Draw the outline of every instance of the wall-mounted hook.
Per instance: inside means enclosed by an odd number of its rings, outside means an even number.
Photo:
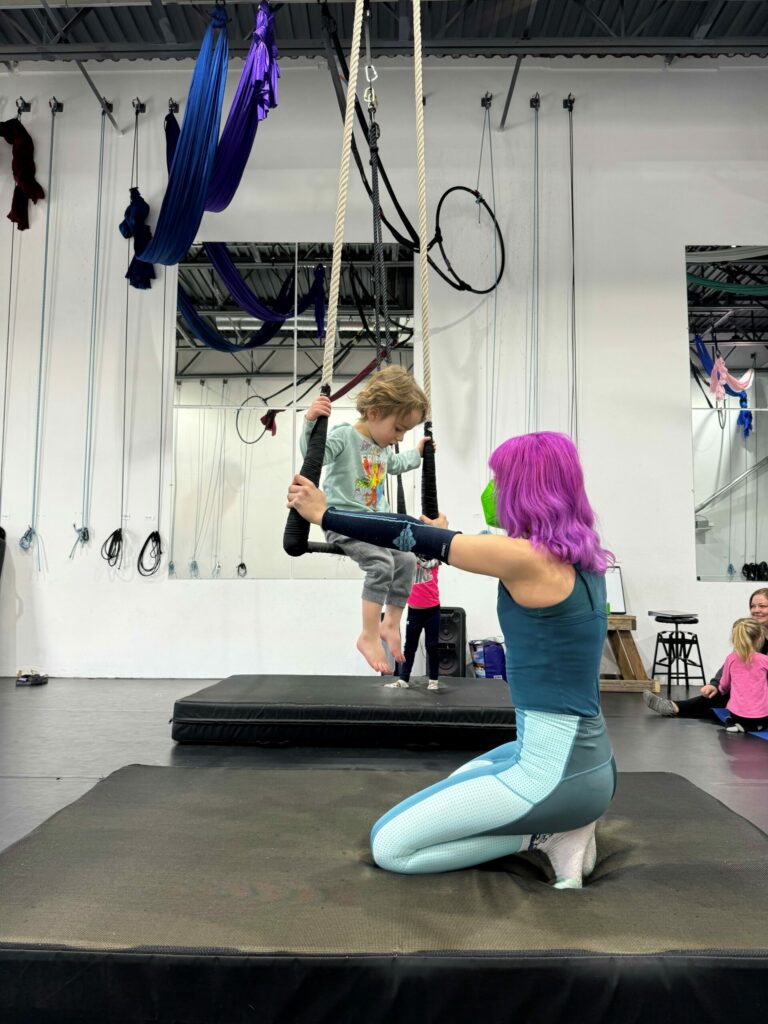
[[[23,97],[19,97],[16,101],[17,115],[20,119],[22,113],[27,113],[31,111],[31,101],[26,101]]]
[[[481,99],[481,107],[484,109],[490,109],[492,105],[492,94],[487,91]]]
[[[113,102],[106,100],[103,96],[99,98],[102,110],[102,115],[104,116],[112,114],[113,110]]]
[[[64,109],[64,105],[62,101],[58,101],[54,95],[49,101],[49,106],[52,113],[53,114],[61,113]]]
[[[142,101],[137,97],[132,101],[132,105],[134,110],[136,114],[142,114],[146,113],[146,103]]]
[[[540,96],[538,92],[531,97],[530,101],[530,105],[531,109],[539,110],[540,106]]]
[[[562,108],[572,112],[574,108],[575,98],[570,92],[567,97],[563,99]]]
[[[169,112],[174,114],[179,112],[179,103],[171,98],[169,99],[168,108]]]

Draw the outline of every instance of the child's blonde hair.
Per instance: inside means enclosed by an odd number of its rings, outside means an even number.
[[[390,365],[373,375],[357,395],[356,407],[362,419],[366,419],[371,410],[376,409],[383,418],[393,415],[398,416],[406,415],[411,412],[418,412],[421,422],[425,421],[428,410],[428,403],[426,395],[413,378],[402,366]]]
[[[733,626],[732,637],[733,647],[744,663],[748,664],[753,653],[761,647],[764,640],[763,628],[758,621],[750,617],[737,619]]]

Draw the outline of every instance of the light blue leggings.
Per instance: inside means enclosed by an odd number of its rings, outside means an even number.
[[[602,713],[594,718],[517,709],[517,738],[460,767],[452,775],[400,802],[376,822],[371,833],[372,855],[379,866],[389,871],[417,874],[456,870],[521,851],[525,836],[539,832],[553,833],[574,830],[600,818],[614,795],[616,777],[614,760]]]

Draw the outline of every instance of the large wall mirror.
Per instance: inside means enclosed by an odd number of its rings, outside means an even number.
[[[735,581],[768,580],[768,376],[768,246],[686,246],[694,476],[694,501],[697,577],[703,581]]]
[[[298,439],[306,409],[318,392],[323,352],[323,315],[331,269],[330,243],[242,243],[194,245],[179,266],[179,299],[176,322],[172,535],[169,544],[174,578],[339,578],[359,576],[359,569],[346,559],[319,554],[292,560],[282,552],[286,488],[292,474],[301,464]],[[373,245],[351,244],[344,247],[333,390],[343,386],[384,353],[377,347]],[[396,244],[384,244],[384,259],[391,360],[413,369],[413,253]],[[355,420],[355,388],[334,404],[331,423]],[[409,508],[413,508],[418,473],[404,477]],[[379,342],[387,344],[380,316]],[[417,438],[405,438],[404,447],[415,445]]]

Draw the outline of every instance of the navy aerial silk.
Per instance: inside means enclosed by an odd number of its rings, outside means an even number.
[[[252,148],[259,122],[266,118],[269,110],[277,106],[278,98],[277,82],[279,75],[274,27],[274,15],[267,0],[262,0],[257,11],[252,42],[217,150],[213,175],[208,191],[206,210],[216,212],[224,210],[230,203],[239,185]]]
[[[198,313],[189,296],[180,285],[178,289],[178,311],[192,334],[207,346],[223,352],[236,352],[254,348],[263,345],[277,334],[287,319],[293,316],[294,274],[290,273],[284,282],[270,312],[272,318],[243,342],[235,343],[226,338]],[[298,300],[298,314],[304,313],[311,305],[317,308],[319,302],[324,304],[324,267],[318,266],[315,270],[315,277],[310,290]],[[275,313],[279,316],[278,320],[274,319]]]
[[[153,240],[142,254],[144,262],[176,265],[187,252],[197,233],[203,215],[214,166],[228,62],[227,16],[223,7],[218,5],[211,11],[211,19],[194,70],[184,118]]]
[[[150,212],[150,208],[139,192],[138,187],[130,187],[130,202],[125,211],[124,219],[119,226],[120,233],[127,239],[134,238],[134,255],[129,266],[126,276],[132,286],[138,289],[147,289],[151,287],[151,280],[155,278],[155,273],[153,264],[144,262],[140,257],[147,247],[152,238],[152,232],[146,222]]]

